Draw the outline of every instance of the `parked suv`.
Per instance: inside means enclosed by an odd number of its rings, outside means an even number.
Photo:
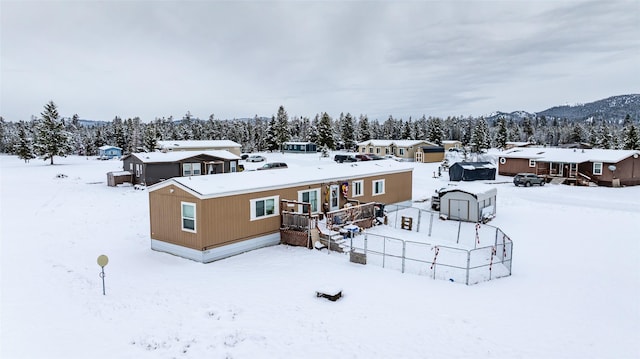
[[[334,161],[341,163],[346,162],[357,162],[358,160],[354,155],[340,154],[336,154],[334,157]]]
[[[358,160],[363,161],[368,161],[373,159],[370,155],[366,154],[356,154],[355,156]]]
[[[544,186],[545,182],[545,178],[535,175],[537,174],[529,173],[519,173],[514,177],[513,181],[516,186],[523,185],[526,187],[530,187],[531,185],[536,184],[542,186]]]
[[[278,169],[288,168],[287,164],[286,163],[278,162],[273,162],[271,163],[267,163],[256,169],[259,170]]]

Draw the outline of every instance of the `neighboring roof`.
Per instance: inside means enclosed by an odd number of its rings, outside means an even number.
[[[295,141],[291,142],[285,142],[282,144],[288,144],[299,145],[314,144],[314,143],[309,141],[305,142],[298,142]]]
[[[574,163],[593,162],[597,162],[616,163],[621,161],[636,154],[640,154],[640,151],[632,150],[591,149],[574,149],[552,148],[517,148],[499,154],[499,157],[533,159],[537,161],[548,162]]]
[[[126,157],[133,156],[137,158],[144,163],[156,163],[175,162],[201,155],[207,155],[213,157],[231,160],[239,160],[240,157],[226,150],[212,150],[214,151],[191,152],[187,151],[165,152],[133,153]]]
[[[157,148],[167,148],[165,149],[179,148],[183,149],[188,148],[215,148],[226,147],[230,148],[235,147],[241,148],[241,145],[233,141],[229,140],[191,140],[169,141],[163,140],[165,141],[157,141]]]
[[[134,174],[130,171],[112,171],[114,172],[109,172],[114,176],[124,176],[130,175]]]
[[[444,144],[452,144],[461,143],[461,141],[457,140],[442,140],[444,141],[440,141]]]
[[[427,141],[421,140],[382,140],[372,139],[374,140],[363,141],[358,143],[357,146],[369,145],[379,147],[388,147],[392,145],[399,147],[409,147],[422,144],[436,145]]]
[[[467,170],[482,169],[495,169],[496,167],[495,165],[490,162],[456,162],[450,166],[458,165]]]
[[[122,150],[121,148],[113,146],[108,145],[104,145],[98,148],[101,150],[115,149]]]
[[[256,192],[309,184],[316,185],[321,182],[330,182],[347,180],[360,177],[382,175],[393,173],[409,172],[413,171],[413,166],[407,163],[395,161],[367,161],[350,164],[338,164],[333,162],[316,166],[282,169],[275,171],[248,171],[218,174],[211,176],[174,177],[147,188],[150,192],[174,184],[186,190],[199,198],[210,198],[226,196],[243,193]]]
[[[510,145],[516,147],[522,147],[526,146],[531,145],[531,142],[520,142],[508,141],[504,144]]]
[[[431,153],[444,152],[444,147],[438,146],[421,146],[420,149],[425,153]]]

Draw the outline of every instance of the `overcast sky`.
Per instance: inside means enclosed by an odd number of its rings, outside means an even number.
[[[589,102],[616,95],[640,93],[640,1],[426,1],[396,2],[374,1],[333,2],[321,1],[253,1],[231,2],[207,1],[1,1],[1,90],[0,115],[7,121],[29,120],[32,115],[39,116],[48,100],[56,102],[61,116],[97,120],[136,117],[147,123],[157,117],[181,118],[189,111],[194,117],[224,119],[274,115],[282,104],[290,116],[314,116],[322,111],[336,118],[340,113],[365,114],[371,119],[402,118],[429,116],[478,116],[497,111],[541,111],[556,105]]]

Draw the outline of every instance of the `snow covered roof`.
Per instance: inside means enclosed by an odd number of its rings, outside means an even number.
[[[457,140],[442,140],[444,141],[440,141],[444,144],[450,144],[461,143],[461,141]]]
[[[284,142],[284,144],[300,145],[313,144],[315,143],[309,141],[305,142],[301,142],[293,141],[291,142]]]
[[[497,167],[493,164],[489,162],[458,162],[451,165],[459,164],[462,168],[467,170],[482,169],[493,169]]]
[[[630,150],[593,149],[574,149],[552,148],[516,148],[499,154],[499,157],[512,158],[520,158],[533,159],[538,161],[570,163],[597,162],[616,163],[621,161],[636,154],[640,154],[640,151]]]
[[[409,163],[394,161],[367,161],[348,164],[329,163],[315,166],[262,171],[249,171],[219,174],[207,176],[175,177],[149,187],[148,191],[154,191],[175,183],[199,198],[209,198],[225,196],[243,193],[285,188],[296,185],[315,184],[322,182],[332,182],[361,177],[413,171],[413,166]]]
[[[98,148],[101,150],[116,149],[122,150],[121,148],[114,146],[108,145],[104,145]]]
[[[373,140],[363,141],[356,144],[359,146],[364,146],[369,145],[379,147],[388,147],[392,145],[399,147],[409,147],[422,144],[435,145],[427,141],[419,140],[379,140],[375,139]]]
[[[240,148],[242,146],[234,141],[228,140],[182,140],[178,141],[157,141],[157,148],[171,149],[178,148],[182,149],[195,148],[209,148],[230,147],[228,148],[236,147]]]
[[[226,150],[215,150],[211,151],[193,152],[188,151],[166,152],[132,153],[131,156],[134,156],[139,159],[144,163],[174,162],[201,155],[205,155],[230,160],[239,160],[240,157]]]
[[[476,196],[481,194],[492,195],[497,194],[497,189],[494,187],[486,184],[474,182],[462,182],[455,185],[450,185],[438,191],[442,194],[449,192],[458,191],[468,193]]]

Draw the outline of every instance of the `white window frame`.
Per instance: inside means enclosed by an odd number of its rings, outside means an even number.
[[[194,203],[181,201],[181,227],[182,231],[190,232],[192,233],[196,233],[197,225],[197,221],[196,204]],[[185,216],[184,209],[185,206],[191,206],[193,209],[193,218],[187,217]],[[185,226],[185,219],[193,220],[193,229],[186,227]]]
[[[136,176],[137,178],[141,177],[142,171],[142,164],[136,164]]]
[[[532,168],[536,167],[536,160],[532,159],[529,159],[529,167]]]
[[[303,197],[304,193],[316,192],[315,209],[313,203],[311,203],[311,214],[319,213],[320,209],[321,193],[321,189],[319,188],[312,188],[314,189],[310,189],[298,191],[298,201],[300,202],[304,202]],[[304,210],[302,205],[298,205],[298,212],[303,212]]]
[[[499,162],[501,164],[505,164],[507,160],[506,159],[505,157],[500,157]]]
[[[201,163],[183,163],[182,166],[182,173],[183,177],[201,175],[202,173]],[[197,172],[196,170],[197,167]]]
[[[403,148],[398,148],[399,157],[400,156],[404,156],[405,149]]]
[[[230,172],[237,172],[237,161],[230,161]]]
[[[250,200],[250,219],[251,221],[264,219],[272,217],[279,216],[279,196],[273,196],[269,197],[265,197],[253,199]],[[274,203],[274,209],[272,214],[266,214],[258,216],[256,212],[256,203],[262,201],[267,201],[272,199]],[[266,210],[266,205],[265,208]]]
[[[352,197],[360,197],[364,195],[364,180],[355,180],[357,181],[352,181]]]
[[[601,162],[594,162],[593,165],[593,172],[592,170],[593,175],[602,175],[603,173],[603,163]]]
[[[374,196],[381,195],[385,194],[385,179],[381,179],[377,180],[373,180],[372,183],[372,195]],[[380,184],[380,191],[377,191],[378,187],[378,184]]]

